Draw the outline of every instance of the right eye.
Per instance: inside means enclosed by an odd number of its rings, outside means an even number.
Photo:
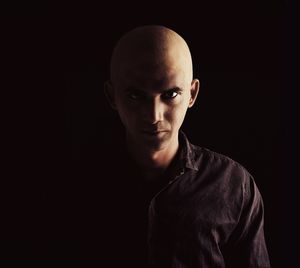
[[[128,92],[128,94],[127,94],[130,99],[133,100],[138,100],[142,98],[143,97],[142,93],[135,91],[130,91],[132,92]]]

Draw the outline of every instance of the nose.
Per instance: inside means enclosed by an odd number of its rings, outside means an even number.
[[[164,110],[164,106],[159,99],[150,99],[152,100],[148,100],[148,102],[144,104],[143,110],[143,114],[142,114],[144,122],[150,124],[156,124],[161,121],[163,121]]]

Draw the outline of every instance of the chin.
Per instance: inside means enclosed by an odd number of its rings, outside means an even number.
[[[164,149],[168,146],[170,142],[170,138],[167,132],[166,134],[161,136],[162,137],[142,137],[142,139],[140,139],[140,146],[144,147],[146,149],[154,151],[159,151]]]

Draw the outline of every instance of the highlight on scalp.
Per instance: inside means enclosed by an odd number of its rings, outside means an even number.
[[[117,74],[120,70],[123,64],[129,61],[138,61],[142,59],[149,58],[154,65],[157,60],[157,63],[167,57],[168,53],[171,49],[176,50],[176,52],[186,58],[187,65],[189,65],[189,70],[192,74],[192,60],[188,45],[180,35],[174,31],[166,27],[158,25],[147,25],[138,27],[128,32],[120,38],[113,50],[110,65],[110,77],[111,81],[117,80]]]

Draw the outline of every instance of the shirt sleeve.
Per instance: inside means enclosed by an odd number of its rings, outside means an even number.
[[[242,211],[241,211],[238,223],[227,244],[224,248],[223,255],[226,263],[226,267],[235,268],[235,267],[254,268],[267,268],[271,267],[270,264],[269,257],[265,241],[264,230],[264,207],[262,197],[256,185],[252,176],[245,171],[245,179],[243,185],[243,198]]]

